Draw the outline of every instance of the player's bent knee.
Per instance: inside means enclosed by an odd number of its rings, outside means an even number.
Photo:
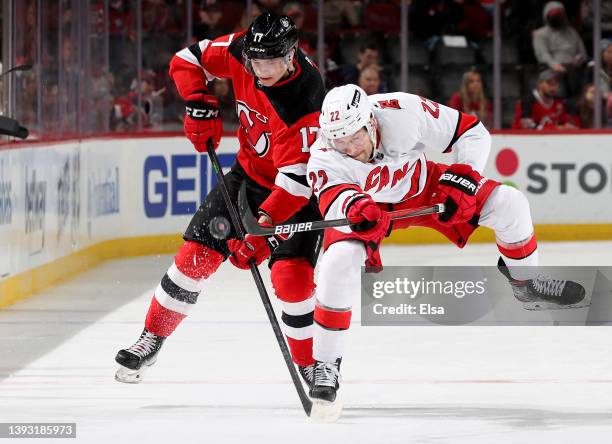
[[[355,270],[355,268],[359,269],[365,260],[366,256],[364,242],[357,240],[344,240],[335,243],[329,246],[323,257],[321,271],[329,271],[336,274],[340,277],[346,272],[350,272]]]
[[[529,202],[524,194],[516,188],[505,185],[500,185],[491,196],[494,200],[494,207],[496,212],[500,215],[504,215],[509,219],[513,219],[519,217],[524,217],[525,214],[530,214]]]
[[[304,258],[291,258],[287,259],[280,259],[274,262],[271,271],[271,280],[277,296],[281,301],[288,302],[301,302],[311,297],[314,290],[314,269],[310,262]]]
[[[207,278],[215,272],[224,260],[224,256],[220,253],[197,242],[190,241],[186,241],[180,248],[174,259],[177,268],[185,275],[193,279],[199,280]]]

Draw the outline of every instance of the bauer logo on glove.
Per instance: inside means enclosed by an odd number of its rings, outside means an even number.
[[[440,201],[445,204],[445,212],[433,216],[443,225],[449,225],[467,222],[473,217],[477,207],[477,195],[482,186],[488,179],[482,176],[470,166],[465,164],[453,164],[439,177],[438,184],[438,189],[440,197]]]
[[[443,184],[455,187],[463,192],[472,196],[476,195],[478,184],[470,177],[448,173],[443,173],[439,180],[440,184]]]

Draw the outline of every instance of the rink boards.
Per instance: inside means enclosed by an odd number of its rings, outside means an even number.
[[[207,156],[195,152],[184,137],[167,137],[107,138],[20,146],[0,151],[0,307],[90,267],[106,259],[147,254],[170,253],[181,243],[180,234],[201,201],[216,182]],[[517,187],[528,196],[539,240],[577,240],[612,239],[612,139],[612,134],[528,135],[496,134],[485,175]],[[425,243],[443,241],[431,230],[410,229],[393,235],[389,241],[401,243]],[[218,152],[224,168],[234,163],[237,140],[233,137],[225,137]],[[428,159],[452,164],[453,154],[428,153]],[[492,241],[491,233],[482,228],[474,236],[473,241]]]

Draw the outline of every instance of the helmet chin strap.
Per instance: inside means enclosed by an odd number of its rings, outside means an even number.
[[[372,124],[371,120],[366,127],[372,143],[372,150],[369,157],[368,162],[375,160],[380,160],[385,156],[378,149],[378,145],[379,143],[377,130],[376,125]],[[374,117],[371,115],[371,119]]]
[[[285,65],[287,66],[287,69],[285,74],[282,78],[284,79],[290,77],[295,71],[295,56],[296,50],[294,46],[293,51],[289,49],[289,52],[283,56]]]

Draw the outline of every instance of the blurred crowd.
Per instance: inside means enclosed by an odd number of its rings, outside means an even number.
[[[247,17],[246,1],[222,0],[142,0],[140,49],[138,43],[136,0],[107,0],[108,12],[104,1],[52,0],[44,2],[24,0],[17,2],[16,16],[20,29],[15,47],[16,63],[33,63],[36,69],[16,74],[16,116],[27,126],[37,128],[40,133],[51,133],[60,126],[63,133],[148,130],[179,130],[184,108],[166,69],[174,52],[193,42],[216,37],[246,28],[251,19],[268,10],[291,16],[299,30],[300,48],[317,63],[317,37],[318,1],[254,0],[251,17]],[[593,44],[592,1],[502,0],[502,49],[500,53],[502,77],[502,127],[522,129],[559,129],[592,128],[594,124]],[[493,122],[493,0],[412,0],[409,5],[408,90],[477,116],[490,128]],[[400,0],[326,0],[324,7],[324,67],[327,88],[350,82],[359,84],[368,94],[401,90]],[[602,0],[601,90],[604,127],[612,127],[612,0]],[[211,87],[220,100],[226,130],[237,127],[231,81],[216,79]],[[77,48],[75,42],[82,41],[85,32],[91,45]],[[187,3],[193,4],[193,11],[187,15]],[[139,50],[143,64],[137,66]],[[186,25],[191,14],[193,26]]]

